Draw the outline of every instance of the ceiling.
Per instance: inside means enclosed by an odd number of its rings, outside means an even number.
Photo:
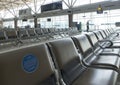
[[[36,15],[38,17],[46,17],[50,16],[48,17],[53,16],[65,15],[69,14],[69,11],[73,11],[71,12],[75,14],[78,13],[82,13],[91,12],[95,12],[98,6],[101,5],[104,11],[107,10],[109,10],[120,9],[120,0],[116,1],[107,1],[95,3],[83,5],[82,6],[78,6],[71,9],[73,10],[68,9],[60,10],[53,11],[41,13]],[[25,16],[26,18],[31,19],[33,18],[33,15],[27,16],[29,15]],[[14,19],[15,18],[7,18],[9,19],[4,19],[4,21],[10,21]],[[23,19],[25,17],[19,17],[19,19]],[[28,2],[30,2],[29,0]]]
[[[24,2],[31,2],[31,0],[0,0],[0,10],[4,9],[8,9],[16,7],[23,5],[24,5]]]
[[[107,1],[101,2],[89,4],[84,5],[80,6],[74,7],[71,9],[57,10],[55,11],[45,12],[38,14],[37,13],[37,17],[47,17],[54,16],[67,15],[71,12],[70,11],[74,14],[80,13],[95,12],[97,9],[99,5],[101,5],[103,9],[103,11],[108,10],[120,9],[120,0],[118,1],[113,1],[115,2]],[[30,18],[34,18],[31,16],[26,16],[26,17]],[[19,18],[22,19],[22,17]]]

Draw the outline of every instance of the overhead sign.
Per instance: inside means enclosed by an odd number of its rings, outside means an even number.
[[[97,9],[97,14],[102,14],[103,13],[103,9],[100,4]]]
[[[51,18],[48,18],[47,21],[50,22],[51,22]]]
[[[19,10],[19,16],[26,16],[31,15],[31,10],[32,9],[29,8],[25,9]]]
[[[62,9],[62,1],[57,1],[59,2],[56,2],[44,5],[41,6],[41,12],[43,12],[55,10]]]
[[[24,22],[26,22],[28,20],[25,18],[21,20]]]

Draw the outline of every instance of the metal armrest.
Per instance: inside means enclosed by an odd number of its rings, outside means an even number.
[[[98,45],[103,49],[107,47],[109,47],[113,46],[113,42],[110,40],[100,40],[99,42],[98,40]],[[103,42],[107,43],[107,42],[111,45],[107,46],[109,45],[105,46],[103,46],[99,43],[101,42]]]
[[[119,32],[118,34],[117,32],[115,37],[118,37],[119,36]]]

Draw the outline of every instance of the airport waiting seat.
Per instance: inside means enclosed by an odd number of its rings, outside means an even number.
[[[111,40],[119,38],[119,34],[117,33],[112,33],[108,30],[110,29],[105,29],[107,30],[103,30],[107,37]]]
[[[103,31],[104,30],[100,30],[100,32],[103,38],[106,39],[106,35],[105,34]]]
[[[9,50],[1,52],[0,53],[0,81],[0,85],[56,85],[55,70],[54,66],[53,65],[52,60],[50,56],[46,45],[42,44],[43,45],[38,44],[40,45],[34,45],[18,48],[16,48]]]
[[[109,40],[104,39],[100,32],[101,31],[95,31],[92,33],[94,33],[99,43],[103,46],[104,45],[105,47],[105,45],[109,46],[113,44],[109,42],[112,42]]]
[[[8,40],[18,39],[17,38],[17,34],[16,30],[12,29],[10,30],[5,30],[6,35]]]
[[[85,35],[78,35],[73,37],[72,38],[78,50],[81,54],[83,57],[85,63],[90,66],[97,66],[98,68],[98,64],[100,66],[101,65],[106,66],[106,64],[109,68],[108,64],[109,65],[113,67],[115,67],[116,72],[118,70],[119,72],[119,63],[120,65],[119,59],[119,55],[118,54],[114,54],[114,50],[105,50],[105,53],[104,51],[104,50],[103,50],[99,52],[94,52],[94,50],[90,43],[88,39]]]
[[[20,39],[16,30],[14,29],[7,29],[6,31],[5,29],[6,40],[4,42],[15,42],[15,46],[16,45],[20,43],[22,43]],[[13,43],[11,43],[11,44],[12,44]]]
[[[61,39],[53,41],[48,43],[48,45],[51,51],[51,55],[54,56],[55,56],[57,62],[62,76],[64,81],[66,84],[67,85],[115,85],[117,75],[116,71],[108,69],[94,68],[85,67],[82,63],[82,59],[79,53],[78,53],[76,48],[71,38],[63,38],[65,39]]]
[[[2,42],[6,40],[5,34],[3,30],[0,30],[0,42]]]
[[[59,33],[57,28],[49,28],[48,30],[51,37],[51,38],[55,39],[62,38],[61,35],[63,35]]]
[[[49,32],[48,28],[43,28],[42,30],[44,34],[49,34]]]
[[[60,31],[62,37],[70,36],[69,35],[69,31],[66,27],[65,29],[62,28],[58,30]]]
[[[103,31],[100,31],[101,35],[96,35],[98,37],[98,41],[100,38],[102,36],[104,38],[100,40],[100,41],[102,40],[104,43],[105,44],[104,46],[105,46],[106,48],[120,48],[120,44],[119,43],[120,43],[119,39],[109,39],[109,38],[107,38],[107,37]],[[110,41],[110,43],[107,42],[107,44],[106,41]],[[97,34],[99,34],[97,33]],[[110,44],[111,43],[111,45]],[[105,43],[106,43],[106,44]]]
[[[102,35],[101,35],[100,31],[94,31],[93,34],[94,32],[96,36],[99,41],[105,40],[104,39]]]
[[[19,38],[23,40],[26,39],[30,38],[29,37],[29,35],[26,29],[19,29]]]
[[[54,35],[56,35],[55,30],[55,28],[48,28],[49,36],[50,34],[51,38],[54,38]]]
[[[35,39],[40,40],[39,37],[39,35],[37,34],[35,29],[33,28],[29,29],[27,29],[28,35],[29,35],[29,39]]]
[[[48,30],[49,32],[52,36],[57,35],[56,30],[55,29],[57,28],[49,28]]]
[[[36,28],[35,31],[38,36],[43,36],[43,32],[41,28]]]
[[[94,35],[95,34],[97,38],[100,43],[105,45],[109,44],[108,46],[109,46],[111,41],[112,44],[117,42],[113,41],[112,41],[108,39],[104,39],[104,38],[100,32],[101,31],[94,31]]]
[[[107,54],[111,52],[109,52],[111,48],[112,51],[113,49],[112,54],[118,54],[119,56],[120,50],[120,49],[116,47],[111,45],[111,41],[110,43],[106,45],[105,43],[104,45],[104,41],[102,45],[102,43],[99,43],[99,41],[94,33],[88,33],[85,35],[89,38],[88,39],[92,46],[94,50],[94,52],[96,52],[100,51],[100,48],[102,50],[104,54],[107,53]]]
[[[42,30],[44,35],[47,39],[52,38],[53,38],[53,36],[50,30],[48,29],[50,28],[43,28]]]
[[[117,34],[115,33],[111,33],[113,34],[107,33],[109,32],[105,30],[101,30],[100,32],[103,38],[106,39],[112,40],[114,42],[117,38],[118,40]],[[119,42],[120,42],[120,41],[119,40]]]
[[[34,30],[36,29],[27,29],[29,36],[32,37],[36,36],[35,31]]]

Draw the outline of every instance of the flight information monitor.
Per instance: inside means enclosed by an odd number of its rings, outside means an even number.
[[[60,2],[56,2],[44,5],[41,6],[41,12],[43,12],[55,10],[62,9],[62,1],[58,1]]]

